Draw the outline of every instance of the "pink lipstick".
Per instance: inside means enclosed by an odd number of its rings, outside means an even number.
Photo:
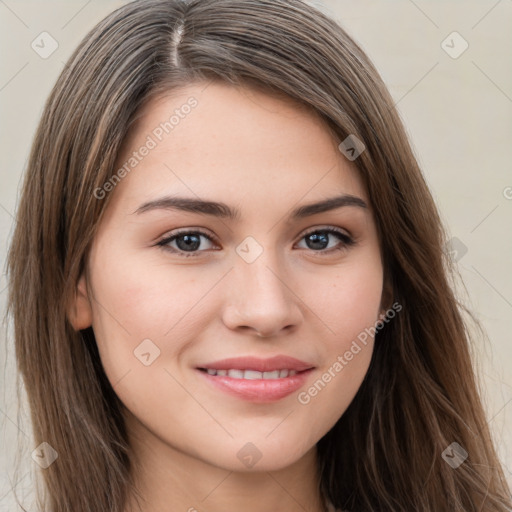
[[[242,399],[259,403],[266,403],[276,401],[285,397],[297,390],[303,385],[314,368],[313,364],[289,356],[279,355],[271,358],[263,359],[249,356],[226,359],[200,365],[196,368],[200,373],[210,384],[227,393]]]

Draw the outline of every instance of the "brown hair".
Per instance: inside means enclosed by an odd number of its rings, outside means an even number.
[[[506,511],[511,505],[510,495],[485,418],[470,355],[469,335],[460,305],[449,282],[454,270],[443,249],[447,236],[388,91],[368,57],[337,23],[300,0],[137,0],[116,10],[89,32],[69,60],[47,102],[32,146],[8,262],[10,285],[9,310],[13,316],[17,364],[27,390],[36,445],[46,440],[62,456],[43,473],[48,498],[44,509],[54,512],[122,511],[131,482],[130,449],[121,414],[122,406],[102,369],[92,329],[75,332],[66,313],[87,257],[88,250],[109,199],[99,200],[92,194],[112,177],[123,140],[143,104],[153,97],[197,81],[214,80],[257,86],[272,94],[284,94],[319,113],[340,141],[355,134],[367,148],[354,162],[364,181],[374,212],[384,260],[385,277],[403,311],[377,333],[370,368],[353,402],[332,429],[317,443],[322,492],[335,506],[354,511]],[[470,454],[461,466],[453,470],[440,455],[454,441]]]

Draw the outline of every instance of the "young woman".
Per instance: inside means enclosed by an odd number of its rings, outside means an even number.
[[[41,509],[54,512],[257,511],[510,511],[511,498],[485,419],[469,354],[467,329],[450,283],[451,267],[443,252],[446,234],[388,92],[367,56],[336,22],[298,0],[137,0],[113,12],[85,37],[61,74],[45,108],[30,157],[9,258],[10,308],[14,321],[17,360],[30,402],[35,439],[33,458],[40,463],[46,488]]]

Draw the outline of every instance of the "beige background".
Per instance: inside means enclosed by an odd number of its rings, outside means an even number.
[[[491,341],[476,346],[477,359],[483,375],[483,390],[490,424],[493,429],[508,478],[512,482],[512,276],[510,269],[512,251],[512,66],[512,0],[459,1],[455,0],[327,0],[311,2],[334,16],[369,54],[390,90],[408,130],[413,146],[449,231],[467,251],[457,262],[469,295],[466,302],[482,321]],[[20,177],[26,163],[32,137],[45,100],[71,52],[89,29],[109,12],[126,2],[109,0],[35,1],[0,0],[0,43],[3,51],[0,69],[1,148],[0,155],[0,262],[3,275],[7,243],[12,232]],[[27,449],[21,454],[22,480],[15,489],[30,511],[32,479],[35,466],[30,457],[32,448],[26,407],[17,415],[12,348],[3,329],[2,334],[0,398],[0,511],[15,511],[12,488],[15,446],[18,437]],[[44,60],[30,46],[44,30],[58,42],[58,49]],[[0,279],[0,306],[4,312],[6,295],[5,274]],[[454,56],[468,43],[468,49],[455,59],[443,49],[442,43],[454,30],[460,34],[448,37],[445,47]]]

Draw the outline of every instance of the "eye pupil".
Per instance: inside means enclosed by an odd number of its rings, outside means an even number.
[[[328,244],[328,234],[324,232],[317,233],[313,233],[307,236],[306,238],[308,247],[311,249],[324,249]],[[309,243],[308,242],[312,242],[313,246]]]
[[[198,249],[200,245],[200,237],[194,234],[190,235],[191,234],[181,235],[176,237],[176,244],[180,250],[188,251],[192,251]],[[180,243],[181,240],[185,243]]]

